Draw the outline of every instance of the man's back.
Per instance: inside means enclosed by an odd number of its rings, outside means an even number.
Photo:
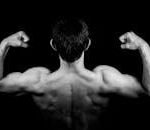
[[[50,116],[47,118],[53,118],[53,120],[59,121],[63,121],[66,125],[71,127],[73,125],[79,128],[87,128],[88,124],[93,122],[97,120],[107,102],[107,98],[101,97],[99,91],[103,91],[104,87],[103,83],[99,75],[93,72],[86,70],[81,71],[83,72],[75,72],[77,71],[69,72],[55,72],[51,74],[50,75],[46,81],[41,84],[41,96],[35,96],[33,97],[35,101],[45,113],[45,116]]]
[[[42,112],[45,118],[47,118],[47,122],[51,120],[57,122],[58,124],[61,122],[67,126],[70,127],[74,126],[78,129],[84,129],[88,128],[89,125],[95,123],[99,119],[106,109],[107,104],[110,98],[106,96],[107,93],[112,92],[122,92],[119,90],[123,90],[122,93],[127,94],[128,94],[128,87],[130,92],[131,89],[131,94],[135,95],[132,92],[132,88],[131,86],[133,85],[133,90],[137,90],[140,89],[139,86],[134,86],[135,84],[132,84],[133,80],[126,79],[127,77],[122,76],[115,68],[107,66],[100,66],[93,70],[95,72],[84,69],[80,71],[66,71],[68,72],[62,71],[57,71],[53,73],[45,75],[43,73],[41,78],[41,82],[38,83],[31,86],[40,94],[34,95],[33,94],[33,98],[35,102],[42,110]],[[110,85],[111,80],[114,80],[113,78],[117,79],[113,83],[117,85],[116,86]],[[121,82],[116,82],[119,80]],[[123,84],[124,86],[121,85]]]
[[[141,87],[136,80],[132,77],[128,75],[121,74],[119,71],[112,67],[106,66],[100,66],[96,68],[95,67],[94,72],[84,69],[83,68],[75,71],[57,71],[53,73],[49,73],[47,69],[42,67],[32,68],[23,73],[13,73],[7,76],[6,78],[2,79],[0,83],[2,87],[1,90],[7,92],[20,91],[31,92],[33,98],[35,102],[40,108],[43,115],[50,124],[51,125],[55,125],[56,128],[60,124],[64,124],[61,126],[66,126],[69,128],[82,129],[86,129],[92,126],[91,124],[98,122],[101,116],[103,115],[107,105],[109,97],[106,96],[107,93],[120,93],[133,96],[136,96],[136,92],[140,90],[141,92]]]

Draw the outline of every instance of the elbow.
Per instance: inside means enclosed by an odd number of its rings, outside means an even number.
[[[146,93],[146,94],[150,95],[150,82],[147,82],[147,81],[143,79],[142,84],[143,88]]]

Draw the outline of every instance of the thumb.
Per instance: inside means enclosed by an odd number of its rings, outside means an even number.
[[[124,49],[126,48],[126,44],[121,44],[121,48]]]
[[[29,44],[23,43],[22,42],[21,47],[26,48],[30,45],[27,45]]]
[[[129,49],[130,47],[130,45],[128,44],[121,44],[121,48],[124,49]]]

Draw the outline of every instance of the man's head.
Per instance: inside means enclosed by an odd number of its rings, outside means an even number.
[[[89,35],[88,28],[88,27],[85,22],[84,22],[80,20],[62,20],[58,22],[57,22],[55,26],[54,25],[52,33],[53,37],[53,40],[51,40],[51,45],[54,50],[56,50],[63,60],[70,63],[75,61],[79,59],[84,51],[87,50],[90,45],[90,40],[88,36]]]

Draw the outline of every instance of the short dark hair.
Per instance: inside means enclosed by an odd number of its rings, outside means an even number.
[[[57,50],[58,54],[60,55],[62,59],[68,62],[73,62],[78,59],[79,59],[86,47],[87,47],[89,38],[87,37],[89,36],[88,27],[86,23],[82,20],[72,19],[65,19],[58,21],[54,26],[52,31],[53,39],[53,45]]]

